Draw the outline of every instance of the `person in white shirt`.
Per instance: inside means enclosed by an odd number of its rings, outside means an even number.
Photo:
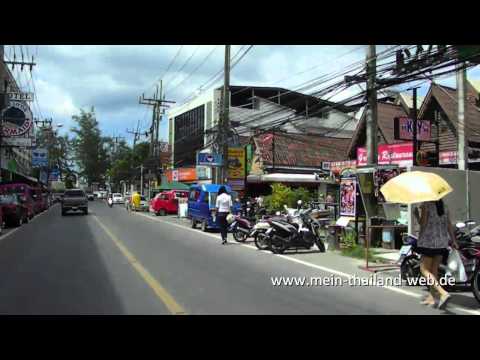
[[[231,196],[227,192],[225,186],[220,186],[216,200],[216,206],[215,206],[217,213],[218,222],[220,226],[221,235],[222,239],[222,244],[226,244],[227,242],[228,226],[226,218],[231,211],[233,204]]]

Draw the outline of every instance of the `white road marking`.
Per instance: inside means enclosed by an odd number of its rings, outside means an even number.
[[[320,270],[340,276],[344,277],[348,279],[353,278],[353,275],[346,273],[333,269],[308,262],[294,258],[284,255],[275,255],[276,257],[284,259],[288,261],[295,262],[303,265],[308,267]],[[216,236],[212,234],[201,232],[197,229],[193,229],[185,226],[154,217],[152,215],[139,213],[138,214],[154,221],[156,221],[194,232],[197,234],[200,234],[220,240],[220,237]],[[396,287],[385,285],[381,286],[377,286],[406,296],[417,298],[421,298],[423,295],[416,293],[403,289]],[[462,307],[454,306],[449,305],[449,308],[453,310],[460,311],[470,314],[475,315],[480,315],[480,311],[467,309]],[[252,249],[256,251],[260,251],[255,246],[240,243],[240,245],[246,248]],[[272,254],[268,251],[261,251],[268,254]]]

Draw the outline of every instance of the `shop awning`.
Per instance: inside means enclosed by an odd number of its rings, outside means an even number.
[[[180,182],[170,182],[166,183],[163,183],[156,189],[161,190],[189,190],[190,187],[187,185]]]
[[[295,174],[273,173],[275,174],[255,175],[250,175],[246,178],[248,183],[266,183],[271,182],[294,183],[322,183],[329,182],[324,179],[320,178],[316,175],[312,174]]]

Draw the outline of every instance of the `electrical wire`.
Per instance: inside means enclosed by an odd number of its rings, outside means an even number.
[[[204,65],[219,46],[219,44],[212,49],[200,64],[196,67],[195,67],[193,71],[188,75],[179,83],[173,88],[169,91],[172,92],[174,91],[179,87],[187,80],[192,76]]]
[[[192,58],[196,53],[200,47],[200,45],[198,45],[194,50],[192,53],[186,60],[180,68],[180,69],[176,71],[174,78],[169,81],[171,82],[166,82],[168,83],[164,85],[165,90],[165,92],[168,87],[169,84],[174,82],[174,80],[178,78],[179,75],[182,71],[188,64]]]

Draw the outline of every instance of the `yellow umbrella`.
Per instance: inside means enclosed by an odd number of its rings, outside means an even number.
[[[417,171],[403,173],[385,183],[380,190],[387,201],[393,203],[410,204],[431,201],[436,201],[453,191],[450,186],[443,178],[436,174],[427,172]]]

